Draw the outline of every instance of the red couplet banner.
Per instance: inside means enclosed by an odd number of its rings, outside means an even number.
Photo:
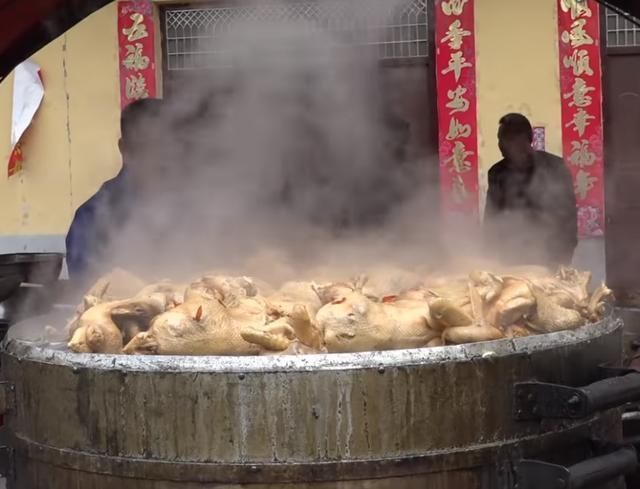
[[[441,202],[444,215],[479,215],[478,183],[478,163],[476,101],[475,45],[474,26],[474,0],[436,0],[435,5],[436,81],[437,79]]]
[[[603,131],[599,4],[594,0],[558,0],[558,17],[560,80],[562,115],[563,156],[573,174],[578,210],[578,220],[579,236],[584,237],[602,236],[604,232],[604,178]]]
[[[153,15],[153,5],[151,0],[119,0],[117,4],[118,19],[117,20],[119,51],[120,85],[120,91],[121,109],[135,100],[156,96],[155,30]]]

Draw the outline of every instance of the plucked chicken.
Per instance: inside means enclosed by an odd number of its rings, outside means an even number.
[[[476,270],[466,275],[430,275],[422,279],[417,274],[381,267],[376,270],[373,284],[366,275],[331,282],[287,281],[278,289],[252,278],[209,273],[187,286],[179,286],[167,281],[146,285],[139,279],[118,269],[100,280],[88,291],[67,328],[68,346],[74,352],[183,355],[279,355],[354,352],[429,347],[512,338],[574,329],[602,318],[613,295],[603,283],[590,292],[591,273],[563,267],[556,272],[540,267],[521,267],[508,269]],[[336,276],[328,272],[317,276]]]
[[[404,299],[388,296],[377,302],[363,292],[364,282],[350,287],[343,285],[323,290],[326,299],[333,299],[319,310],[315,320],[319,329],[324,332],[324,341],[328,352],[352,352],[424,347],[438,335],[429,325],[429,304],[425,301]]]
[[[233,278],[205,277],[187,288],[183,303],[155,317],[147,331],[140,332],[124,347],[123,352],[135,354],[192,355],[251,355],[260,354],[265,348],[258,342],[244,340],[256,337],[267,338],[264,342],[271,350],[283,350],[289,347],[289,343],[295,338],[293,328],[283,323],[268,322],[267,307],[266,301],[258,296],[258,292],[250,280]]]
[[[153,284],[145,287],[137,294],[133,298],[127,299],[104,301],[104,294],[110,282],[106,282],[97,295],[86,295],[84,302],[84,309],[68,326],[68,331],[71,338],[67,346],[73,351],[89,353],[120,353],[124,344],[140,332],[146,330],[154,318],[182,300],[175,287],[168,283]]]

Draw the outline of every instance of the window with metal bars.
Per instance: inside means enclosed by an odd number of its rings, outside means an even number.
[[[640,47],[640,28],[629,20],[623,17],[617,13],[611,10],[606,10],[606,42],[608,48]]]
[[[328,0],[320,2],[300,1],[284,3],[271,3],[267,1],[253,5],[210,5],[191,8],[169,7],[164,11],[164,33],[165,69],[169,72],[215,68],[225,64],[229,53],[222,50],[216,45],[216,41],[238,29],[244,29],[252,22],[302,21],[311,33],[318,30],[329,32],[333,38],[352,44],[367,46],[377,50],[377,54],[382,60],[427,59],[429,55],[429,37],[427,0],[405,0],[401,3],[384,0]]]

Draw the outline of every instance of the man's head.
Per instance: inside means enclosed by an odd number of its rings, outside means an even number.
[[[498,144],[503,157],[515,163],[525,163],[533,152],[531,144],[533,139],[533,132],[532,127],[529,121],[524,115],[517,113],[509,113],[501,118],[499,122],[498,137]]]
[[[162,99],[147,98],[134,101],[123,109],[120,120],[121,134],[119,142],[119,148],[123,158],[127,160],[139,157],[142,152],[154,146],[154,140],[161,138],[160,118],[162,105]]]

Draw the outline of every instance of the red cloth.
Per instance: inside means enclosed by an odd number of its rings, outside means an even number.
[[[13,150],[10,155],[8,165],[8,176],[10,177],[20,171],[22,167],[23,155],[20,141],[15,146]]]

